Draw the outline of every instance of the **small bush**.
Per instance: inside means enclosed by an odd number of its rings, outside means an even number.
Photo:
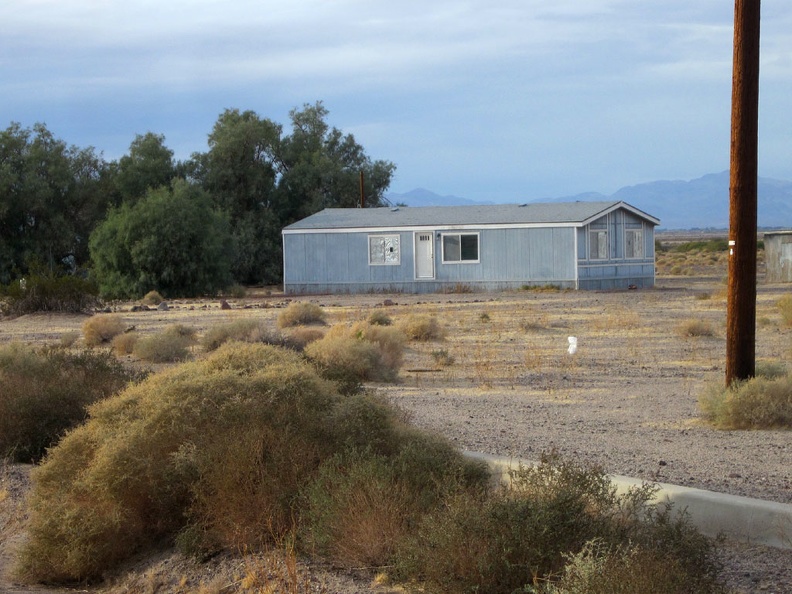
[[[781,314],[782,320],[784,324],[788,326],[792,326],[792,295],[786,295],[777,300],[777,305]]]
[[[435,317],[422,314],[412,314],[401,320],[398,326],[409,339],[419,341],[442,340],[445,334]]]
[[[380,310],[378,310],[371,313],[371,314],[368,318],[368,322],[370,325],[389,326],[392,324],[392,318],[388,314]]]
[[[488,313],[486,312],[482,312],[479,316],[479,321],[483,323],[489,323],[491,319]]]
[[[177,329],[166,329],[165,331],[155,334],[142,337],[135,342],[133,348],[133,354],[142,360],[154,363],[171,363],[186,360],[190,355],[189,347],[194,343],[194,338],[189,335],[181,335]]]
[[[67,331],[62,334],[59,339],[58,343],[60,347],[65,348],[70,348],[74,347],[81,337],[80,332],[76,331]]]
[[[98,289],[92,282],[77,276],[32,275],[2,288],[0,295],[5,297],[3,309],[3,313],[15,316],[44,311],[53,312],[79,313],[90,310],[99,304]]]
[[[709,322],[702,320],[689,320],[682,323],[678,326],[678,331],[681,336],[686,337],[710,337],[714,336],[715,332],[712,326]]]
[[[699,398],[699,407],[705,419],[721,429],[753,429],[792,428],[792,375],[771,378],[756,377],[746,381],[734,382],[729,388],[719,384],[713,384],[705,388]]]
[[[785,363],[778,361],[757,361],[755,365],[755,373],[756,377],[762,377],[766,379],[774,379],[783,377],[788,374],[787,367]]]
[[[18,462],[31,462],[41,458],[47,448],[53,445],[65,431],[83,421],[87,415],[87,406],[118,391],[137,376],[127,371],[110,355],[90,352],[71,353],[60,349],[35,350],[16,344],[0,347],[0,457],[8,457]]]
[[[307,345],[322,338],[325,333],[320,329],[313,327],[294,327],[289,333],[287,337],[288,341],[293,345],[295,350],[303,351]]]
[[[135,345],[140,338],[140,335],[136,332],[125,332],[115,336],[112,340],[112,351],[118,356],[128,355],[133,353]]]
[[[82,327],[85,344],[90,347],[100,346],[110,343],[114,337],[122,333],[125,328],[125,324],[123,320],[120,316],[113,314],[99,314],[93,316],[84,322]]]
[[[142,300],[142,303],[149,306],[157,306],[161,304],[164,300],[161,294],[155,290],[153,290],[146,293]]]
[[[307,302],[293,302],[285,309],[281,313],[278,318],[278,328],[284,328],[301,325],[324,325],[326,316],[321,307],[315,304]]]
[[[226,292],[230,296],[235,299],[243,299],[247,294],[247,289],[242,285],[238,283],[235,283],[228,288]]]
[[[444,367],[453,365],[455,362],[455,358],[451,355],[447,349],[438,349],[431,352],[431,356],[435,363],[436,364]]]

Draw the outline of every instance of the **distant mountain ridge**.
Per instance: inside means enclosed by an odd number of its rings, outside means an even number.
[[[667,229],[728,228],[729,214],[729,171],[724,171],[687,181],[675,180],[663,180],[624,187],[609,196],[594,192],[562,197],[534,200],[529,202],[552,202],[618,200],[626,202],[661,220],[660,227]],[[792,227],[792,182],[768,178],[758,178],[758,223],[760,227]],[[402,194],[391,193],[385,196],[394,204],[399,203],[411,206],[446,206],[497,203],[497,200],[479,202],[455,196],[442,196],[421,188]]]

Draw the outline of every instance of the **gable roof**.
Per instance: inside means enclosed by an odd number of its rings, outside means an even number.
[[[328,208],[285,227],[282,233],[288,233],[308,231],[393,229],[400,228],[436,228],[470,226],[490,227],[531,226],[582,226],[619,208],[623,208],[654,225],[659,224],[659,220],[624,202],[616,201],[584,202],[571,202],[461,206],[350,208]]]

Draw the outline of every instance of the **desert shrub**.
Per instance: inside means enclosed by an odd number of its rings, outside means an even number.
[[[705,419],[721,429],[759,429],[792,427],[792,376],[785,375],[778,377],[768,378],[759,376],[745,381],[733,382],[728,388],[720,384],[711,384],[704,389],[699,398],[699,407]]]
[[[784,324],[788,326],[792,326],[792,295],[786,295],[777,300],[777,305],[781,314],[782,319]]]
[[[491,321],[491,319],[490,315],[486,312],[482,312],[479,316],[479,321],[483,323],[486,323]]]
[[[403,430],[399,438],[391,441],[398,448],[388,455],[377,455],[366,449],[349,450],[326,461],[322,466],[316,479],[305,491],[306,511],[301,537],[313,551],[337,564],[349,567],[383,566],[391,562],[399,546],[425,514],[434,512],[449,493],[458,490],[482,490],[488,482],[488,474],[485,467],[463,459],[446,440],[412,430]]]
[[[701,579],[691,581],[691,575],[676,557],[656,553],[657,551],[634,545],[618,546],[607,545],[598,538],[587,543],[579,553],[568,555],[562,576],[556,584],[551,582],[538,589],[538,594],[689,594],[704,592],[725,594],[725,590],[711,580],[702,583]]]
[[[455,362],[455,358],[451,355],[447,349],[436,349],[430,353],[433,360],[437,365],[444,366],[452,366]]]
[[[135,345],[140,338],[140,335],[136,332],[125,332],[115,336],[111,342],[113,352],[118,356],[128,355],[133,353]]]
[[[324,376],[339,383],[343,392],[352,392],[357,390],[363,381],[394,381],[402,364],[404,347],[407,338],[398,328],[371,325],[364,323],[358,323],[351,327],[340,325],[334,326],[320,339],[312,342],[306,346],[305,353],[319,368]]]
[[[265,321],[253,319],[240,319],[228,323],[215,326],[207,331],[200,341],[202,348],[206,351],[211,352],[227,342],[234,341],[249,343],[258,343],[288,348],[300,352],[304,347],[298,332],[293,332],[287,336],[275,330],[268,328]],[[297,334],[296,338],[292,338],[292,334]]]
[[[90,347],[102,345],[110,343],[114,337],[122,333],[125,329],[125,324],[122,318],[115,314],[99,314],[93,316],[84,322],[82,327],[85,344]]]
[[[684,337],[712,337],[715,333],[714,329],[710,323],[704,320],[692,319],[680,323],[677,328],[679,334]]]
[[[592,539],[600,539],[611,547],[634,542],[674,561],[692,585],[690,592],[714,592],[718,567],[712,543],[693,529],[684,515],[674,515],[669,507],[648,505],[655,491],[651,486],[639,487],[619,496],[603,470],[550,457],[534,468],[524,468],[512,473],[512,484],[493,493],[457,492],[449,497],[441,511],[425,516],[417,531],[397,554],[397,574],[401,577],[419,577],[428,592],[487,592],[492,594],[531,591],[531,586],[555,578],[564,569],[568,555],[579,554]]]
[[[309,344],[322,338],[325,334],[320,328],[299,326],[292,329],[287,336],[289,342],[293,345],[296,350],[302,351]]]
[[[169,363],[187,360],[191,354],[189,350],[195,341],[194,335],[189,332],[182,334],[183,328],[172,326],[163,331],[152,335],[140,337],[133,345],[133,354],[142,360],[154,363]]]
[[[326,315],[320,306],[307,302],[293,302],[282,311],[278,317],[278,328],[284,328],[301,325],[309,325],[314,324],[321,325],[325,324]]]
[[[370,325],[389,326],[392,324],[392,318],[385,312],[381,310],[376,310],[370,314],[367,321]]]
[[[59,339],[58,344],[61,348],[70,348],[74,347],[79,340],[81,335],[79,331],[68,331],[61,334]]]
[[[151,306],[157,306],[161,304],[164,300],[161,294],[155,290],[152,290],[145,294],[142,300],[143,304]]]
[[[234,283],[226,290],[227,294],[235,299],[240,299],[244,298],[247,294],[247,289],[242,285],[238,283]]]
[[[31,579],[58,581],[95,578],[130,555],[174,537],[190,551],[253,548],[284,535],[301,522],[300,494],[315,478],[323,462],[342,452],[362,447],[376,456],[391,456],[407,449],[398,443],[412,434],[400,425],[399,416],[384,402],[367,395],[343,397],[296,353],[262,344],[226,344],[203,360],[185,363],[152,376],[91,407],[88,422],[67,434],[34,473],[30,504],[30,537],[19,558],[19,572]],[[449,447],[448,455],[459,456]]]
[[[5,287],[0,287],[0,296],[4,297],[3,313],[10,315],[19,315],[44,311],[57,312],[80,313],[91,309],[99,304],[98,289],[94,283],[78,276],[68,275],[41,275],[33,274],[24,279],[18,280]]]
[[[137,376],[127,371],[109,354],[86,351],[74,354],[61,349],[36,350],[16,344],[0,347],[0,457],[7,457],[20,462],[36,461],[44,455],[46,449],[55,443],[65,431],[83,421],[87,415],[86,409],[89,404],[115,393]]]
[[[409,339],[419,341],[442,340],[446,335],[435,317],[423,314],[411,314],[399,322],[398,326]]]
[[[780,361],[757,361],[755,365],[755,373],[756,377],[762,377],[768,379],[773,379],[780,378],[787,375],[788,373],[786,364]]]

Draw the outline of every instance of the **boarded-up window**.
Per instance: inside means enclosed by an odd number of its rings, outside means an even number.
[[[479,262],[479,236],[476,232],[472,234],[443,234],[443,262],[447,263],[464,262]]]
[[[607,230],[592,230],[589,235],[589,256],[591,260],[608,259],[608,235]]]
[[[369,237],[369,265],[396,265],[400,264],[400,235],[373,235]]]
[[[644,258],[644,252],[643,231],[636,229],[629,229],[625,231],[625,258]]]

